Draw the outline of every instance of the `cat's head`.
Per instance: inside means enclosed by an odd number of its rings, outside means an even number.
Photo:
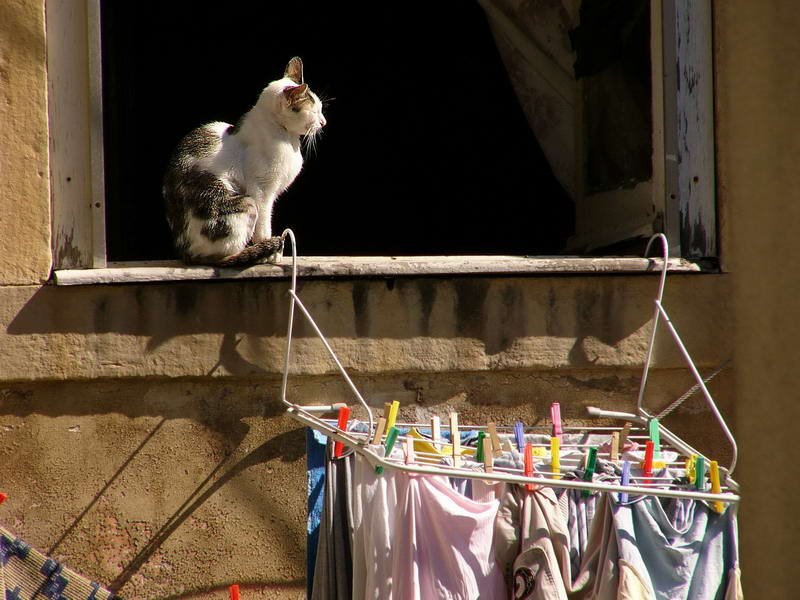
[[[303,135],[313,137],[327,124],[322,109],[322,103],[317,95],[313,93],[303,79],[303,65],[299,56],[290,60],[285,70],[283,78],[272,82],[262,93],[262,100],[268,100],[275,119],[289,132],[299,136]]]

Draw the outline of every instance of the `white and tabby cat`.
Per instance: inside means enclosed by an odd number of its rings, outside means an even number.
[[[164,179],[163,188],[167,218],[176,248],[186,263],[222,266],[243,266],[277,257],[282,249],[281,238],[272,236],[272,213],[275,200],[296,178],[302,168],[301,137],[312,140],[326,123],[320,100],[304,82],[302,61],[296,56],[288,63],[283,78],[272,82],[262,91],[256,104],[244,115],[236,126],[221,122],[208,123],[190,132],[180,143],[174,153]]]

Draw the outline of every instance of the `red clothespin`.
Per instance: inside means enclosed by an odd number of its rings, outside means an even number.
[[[0,492],[0,504],[2,504],[8,497],[8,495],[2,492]]]
[[[229,586],[229,596],[230,600],[240,600],[239,586],[238,584],[234,584]]]
[[[524,477],[533,477],[534,473],[534,469],[533,444],[526,444],[524,448]],[[525,486],[528,491],[534,491],[536,488],[535,484],[530,483],[526,483]]]
[[[349,407],[344,406],[339,409],[337,426],[339,430],[347,432],[347,423],[349,419],[350,411]],[[334,444],[334,457],[340,457],[344,448],[344,443],[337,441]]]
[[[643,473],[646,478],[647,483],[651,483],[650,477],[652,477],[653,471],[653,467],[654,445],[653,441],[649,440],[646,443],[644,460],[642,464]]]
[[[552,428],[552,436],[561,439],[563,434],[561,417],[560,404],[557,402],[553,402],[550,409],[551,414]]]

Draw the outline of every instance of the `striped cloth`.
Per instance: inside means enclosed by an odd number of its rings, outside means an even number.
[[[34,549],[5,529],[0,526],[0,588],[4,593],[4,600],[30,600],[46,598],[52,600],[122,600],[111,592]]]

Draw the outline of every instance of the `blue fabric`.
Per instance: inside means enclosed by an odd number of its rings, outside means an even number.
[[[325,469],[327,436],[310,428],[306,428],[307,477],[307,505],[308,509],[307,528],[307,597],[311,597],[316,559],[319,531],[323,507],[325,480]]]

